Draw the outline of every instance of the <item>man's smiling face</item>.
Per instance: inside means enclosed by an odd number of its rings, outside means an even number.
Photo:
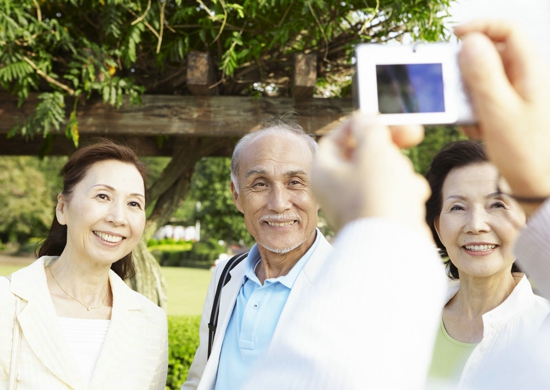
[[[282,131],[275,134],[269,133],[259,136],[247,144],[240,155],[238,178],[239,191],[232,186],[234,201],[237,207],[244,215],[246,227],[259,245],[271,252],[283,254],[290,252],[305,245],[306,251],[314,241],[317,222],[318,205],[312,195],[310,177],[313,155],[305,139],[288,132]]]

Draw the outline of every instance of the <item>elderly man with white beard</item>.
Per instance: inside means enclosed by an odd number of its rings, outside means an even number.
[[[319,206],[312,194],[310,175],[317,144],[299,126],[281,121],[272,121],[259,130],[243,137],[236,146],[232,157],[231,178],[231,188],[235,205],[244,216],[245,225],[256,242],[248,254],[230,272],[229,283],[219,282],[227,263],[219,263],[212,278],[203,310],[200,328],[200,343],[183,389],[240,389],[254,371],[256,362],[266,353],[278,324],[292,324],[292,319],[287,317],[308,303],[301,300],[301,295],[316,288],[316,279],[333,249],[317,228]],[[209,330],[217,290],[219,291],[219,314],[215,335],[209,343]]]

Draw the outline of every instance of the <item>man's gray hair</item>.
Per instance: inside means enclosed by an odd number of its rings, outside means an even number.
[[[252,141],[261,136],[271,134],[275,134],[288,133],[293,134],[305,140],[311,151],[313,156],[315,156],[318,146],[314,138],[314,135],[306,134],[302,127],[295,123],[281,119],[272,118],[263,122],[260,129],[254,132],[244,135],[237,143],[232,154],[231,167],[231,180],[233,183],[238,194],[239,191],[238,182],[238,176],[240,165],[240,154]]]

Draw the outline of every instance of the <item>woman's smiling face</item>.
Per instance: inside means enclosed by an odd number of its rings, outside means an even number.
[[[457,268],[462,279],[464,275],[475,277],[486,277],[499,276],[509,272],[515,259],[512,251],[515,240],[520,228],[525,224],[525,215],[517,203],[508,196],[497,191],[498,171],[491,163],[478,163],[451,170],[445,179],[442,190],[442,207],[440,215],[435,221],[435,226],[439,237],[447,251],[449,258]]]
[[[98,264],[109,265],[119,260],[132,251],[139,241],[143,232],[145,224],[145,191],[143,179],[134,165],[114,160],[104,160],[92,165],[82,180],[76,184],[70,196],[59,195],[56,213],[57,219],[63,225],[67,225],[67,243],[63,255],[68,255],[75,259],[82,260],[86,259]]]

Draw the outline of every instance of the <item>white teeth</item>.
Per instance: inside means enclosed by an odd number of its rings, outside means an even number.
[[[292,221],[280,223],[274,222],[266,221],[270,226],[274,226],[278,227],[287,226],[291,225],[295,223],[295,221]]]
[[[495,245],[465,245],[465,247],[467,250],[474,251],[480,251],[478,252],[488,251],[493,249],[497,246]]]
[[[94,234],[103,240],[112,243],[117,243],[119,242],[124,238],[120,236],[115,236],[100,232],[98,232],[94,231]]]

